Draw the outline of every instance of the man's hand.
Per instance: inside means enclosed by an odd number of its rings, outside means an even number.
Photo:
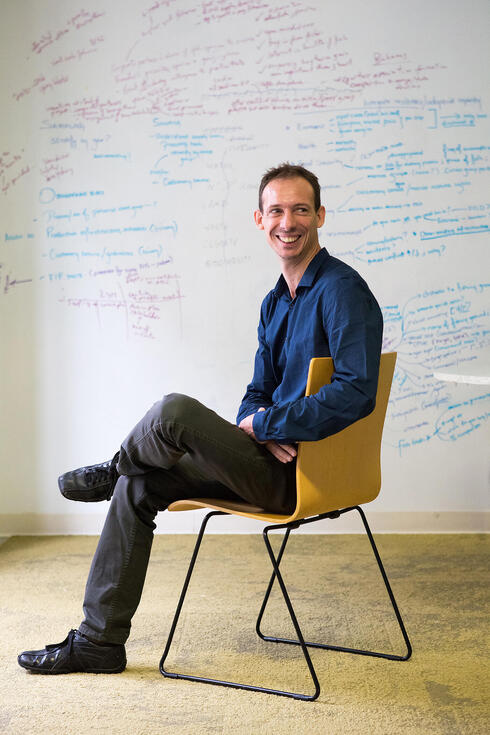
[[[259,442],[256,437],[253,431],[253,418],[255,414],[252,414],[242,419],[238,427],[246,433],[258,443],[263,443],[269,452],[277,459],[283,463],[291,462],[297,456],[297,450],[294,445],[286,444],[281,444],[272,440],[269,440],[265,442]],[[262,407],[258,411],[263,411],[266,409]]]
[[[292,461],[296,457],[297,453],[297,449],[294,445],[286,444],[281,444],[272,440],[270,440],[265,442],[265,445],[268,451],[272,453],[274,457],[283,463],[287,463]]]
[[[239,425],[239,428],[252,438],[259,443],[255,436],[253,429],[253,418],[255,414],[252,414],[242,419]],[[264,408],[260,408],[259,411],[264,411]]]

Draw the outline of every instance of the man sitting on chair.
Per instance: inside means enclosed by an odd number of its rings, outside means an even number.
[[[75,672],[118,673],[126,667],[125,643],[130,633],[131,619],[139,603],[148,564],[157,514],[178,499],[210,497],[245,501],[270,512],[290,515],[296,503],[295,474],[296,442],[318,440],[337,432],[374,410],[382,336],[382,318],[379,306],[364,280],[356,271],[320,247],[317,230],[324,224],[325,210],[320,201],[320,186],[315,175],[301,166],[285,164],[266,172],[259,187],[259,208],[254,212],[255,223],[279,258],[282,275],[262,303],[253,377],[239,408],[236,425],[225,420],[193,398],[173,393],[156,402],[129,434],[112,461],[71,471],[59,477],[59,488],[66,498],[82,501],[112,500],[87,580],[83,609],[84,620],[63,642],[18,655],[19,664],[32,672],[51,674]],[[331,356],[335,365],[331,383],[312,396],[304,396],[310,358]]]

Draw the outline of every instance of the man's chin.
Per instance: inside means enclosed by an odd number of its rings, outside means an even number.
[[[300,244],[299,240],[297,244],[295,242],[293,246],[286,246],[281,243],[280,247],[276,249],[276,253],[284,260],[289,261],[301,259],[303,253],[303,249]]]
[[[293,264],[311,260],[320,249],[319,245],[315,248],[304,247],[303,238],[288,246],[287,244],[281,243],[276,239],[273,243],[273,250],[283,263]]]
[[[289,258],[296,257],[301,254],[303,247],[302,242],[302,238],[292,243],[285,243],[276,238],[274,242],[274,249],[277,254],[281,257]]]

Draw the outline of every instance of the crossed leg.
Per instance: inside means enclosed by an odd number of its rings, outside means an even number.
[[[212,497],[246,501],[270,511],[291,513],[296,500],[294,463],[283,464],[238,428],[192,398],[179,394],[170,394],[153,406],[122,443],[117,469],[119,476],[103,530],[94,556],[85,591],[84,608],[85,618],[78,630],[91,639],[113,643],[124,643],[129,635],[132,618],[140,599],[149,559],[155,526],[154,519],[158,512],[166,509],[172,501],[194,497]]]

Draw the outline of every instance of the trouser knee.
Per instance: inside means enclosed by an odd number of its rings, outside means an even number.
[[[163,397],[154,407],[162,419],[175,421],[186,424],[192,416],[196,414],[196,410],[202,405],[197,400],[184,394],[176,393],[171,393]]]

